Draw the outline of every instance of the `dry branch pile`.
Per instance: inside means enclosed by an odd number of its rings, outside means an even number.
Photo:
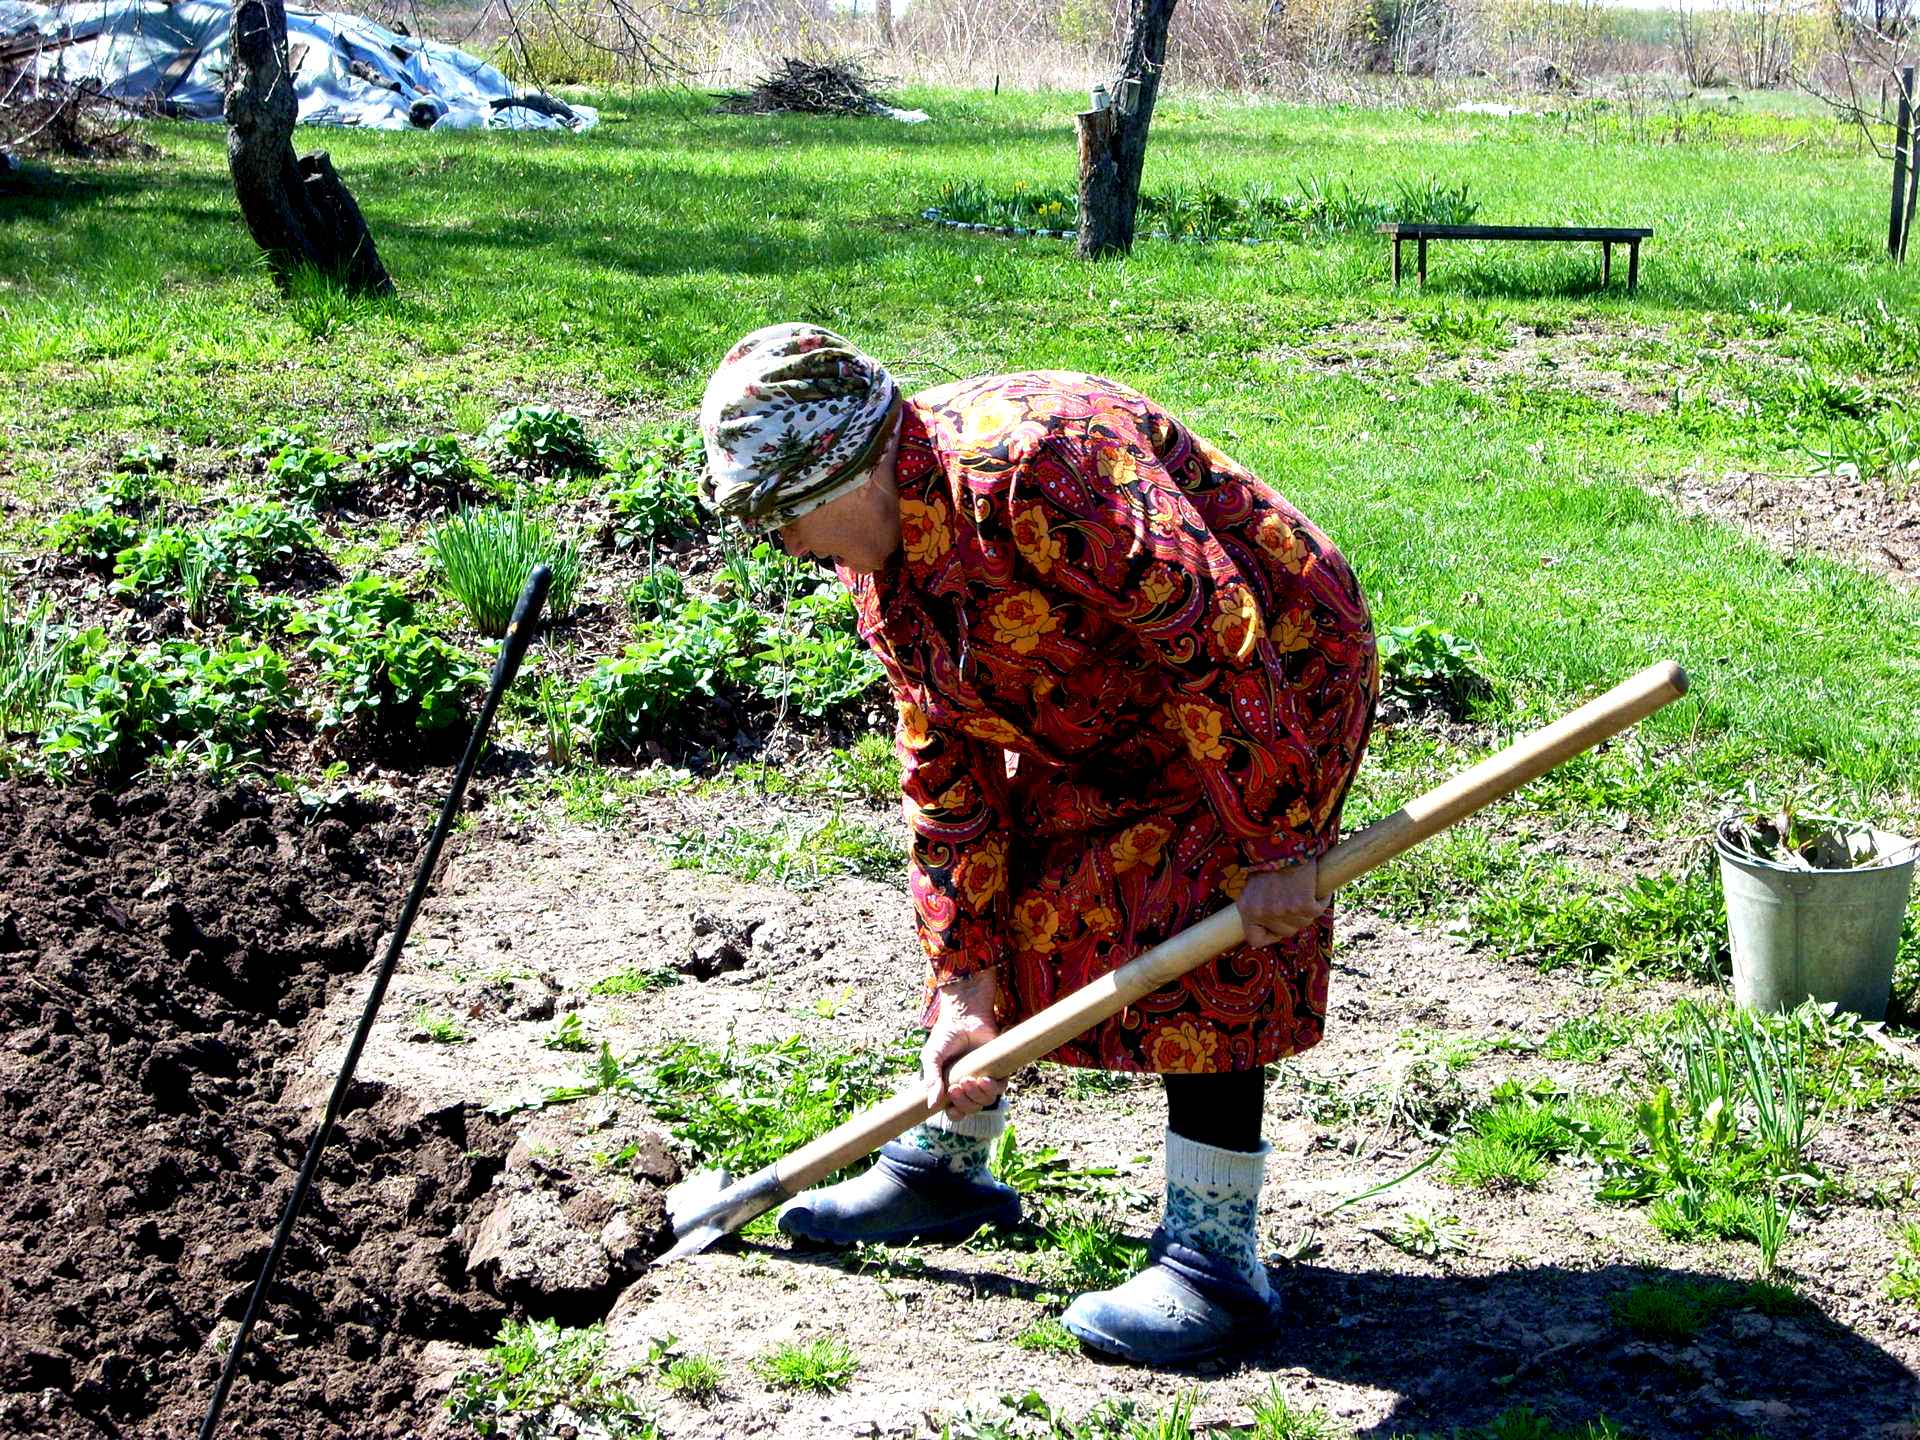
[[[94,85],[34,77],[29,66],[9,63],[14,58],[0,52],[0,151],[93,159],[151,151],[138,137],[135,126],[143,114],[138,107],[102,93]]]
[[[855,115],[886,114],[891,104],[875,87],[891,83],[891,79],[867,74],[857,61],[817,63],[789,57],[748,90],[718,94],[716,110],[724,113],[761,114],[786,112]]]

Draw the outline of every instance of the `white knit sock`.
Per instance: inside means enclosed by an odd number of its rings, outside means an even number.
[[[1229,1262],[1258,1294],[1268,1294],[1267,1276],[1256,1251],[1256,1212],[1269,1147],[1263,1143],[1256,1153],[1214,1147],[1183,1137],[1168,1129],[1166,1133],[1166,1194],[1163,1226],[1173,1240]]]
[[[993,1142],[1007,1126],[1008,1106],[1004,1098],[992,1106],[965,1117],[955,1117],[943,1111],[899,1136],[900,1143],[936,1156],[957,1174],[976,1180],[989,1178],[988,1161]]]

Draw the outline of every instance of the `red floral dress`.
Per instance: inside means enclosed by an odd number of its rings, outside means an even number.
[[[933,982],[995,970],[1002,1024],[1027,1016],[1237,898],[1249,874],[1326,851],[1367,740],[1379,676],[1370,617],[1352,572],[1332,543],[1273,491],[1139,394],[1108,380],[1063,371],[974,378],[908,400],[898,458],[904,547],[879,575],[842,574],[857,600],[861,633],[883,663],[898,699],[911,892]],[[1331,916],[1276,947],[1239,947],[1113,1017],[1050,1057],[1064,1063],[1127,1071],[1197,1073],[1245,1070],[1306,1049],[1323,1033],[1332,938]]]

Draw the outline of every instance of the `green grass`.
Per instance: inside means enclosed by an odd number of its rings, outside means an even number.
[[[765,827],[727,826],[721,829],[686,831],[663,842],[672,867],[722,873],[744,881],[763,881],[794,890],[811,890],[840,875],[897,880],[903,875],[904,855],[896,833],[835,814],[820,822],[781,821]]]
[[[552,575],[543,613],[555,620],[565,619],[572,613],[581,576],[581,554],[573,540],[559,541],[549,523],[520,509],[492,507],[464,510],[433,529],[428,539],[444,590],[461,604],[474,628],[484,637],[504,636],[518,598],[535,567],[548,564]]]
[[[838,1393],[850,1387],[860,1363],[845,1342],[831,1337],[821,1337],[807,1343],[783,1342],[772,1347],[754,1361],[754,1367],[769,1386],[775,1389],[822,1395]]]
[[[1738,1302],[1739,1292],[1729,1285],[1674,1281],[1639,1285],[1611,1296],[1608,1303],[1615,1322],[1638,1338],[1681,1345],[1693,1339],[1718,1314]]]
[[[634,995],[671,987],[680,983],[681,977],[672,970],[664,968],[643,969],[629,967],[594,982],[589,989],[589,994],[598,997]]]
[[[1077,1354],[1081,1349],[1079,1340],[1065,1329],[1057,1317],[1047,1315],[1036,1321],[1015,1337],[1013,1343],[1017,1348],[1041,1353]]]
[[[1920,1222],[1902,1225],[1897,1238],[1898,1250],[1885,1284],[1886,1291],[1891,1298],[1920,1308]]]
[[[510,1437],[557,1433],[555,1426],[586,1427],[610,1440],[655,1440],[658,1429],[642,1409],[631,1384],[631,1372],[610,1370],[605,1363],[607,1343],[603,1327],[566,1328],[553,1321],[504,1321],[494,1344],[474,1367],[457,1377],[447,1403],[450,1420],[479,1437]]]
[[[450,1045],[467,1043],[471,1037],[454,1017],[437,1013],[424,1006],[415,1010],[412,1020],[413,1027],[427,1042]]]
[[[669,1360],[661,1369],[658,1383],[662,1389],[700,1405],[710,1404],[719,1393],[725,1379],[723,1368],[709,1356],[694,1354]]]

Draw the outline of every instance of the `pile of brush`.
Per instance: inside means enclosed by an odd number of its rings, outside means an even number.
[[[877,115],[887,113],[891,105],[875,88],[889,81],[866,73],[856,61],[818,63],[789,57],[750,89],[716,95],[716,111],[735,114],[802,113],[853,115]]]

